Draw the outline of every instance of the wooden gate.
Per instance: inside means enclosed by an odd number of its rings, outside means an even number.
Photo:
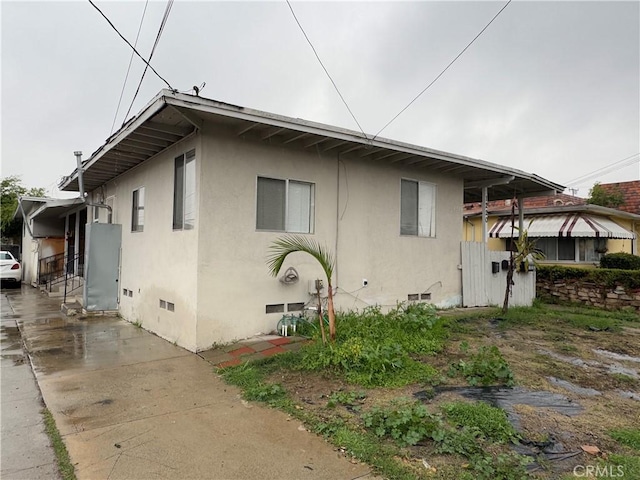
[[[497,305],[502,306],[504,299],[507,272],[502,265],[503,260],[509,260],[509,251],[489,251],[484,243],[478,242],[461,242],[463,306],[467,307]],[[511,297],[509,302],[510,306],[530,306],[535,297],[536,275],[535,270],[514,273]],[[493,268],[497,263],[498,272],[493,274]]]

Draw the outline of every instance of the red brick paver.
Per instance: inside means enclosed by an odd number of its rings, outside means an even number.
[[[279,346],[275,346],[275,347],[265,350],[261,351],[260,353],[265,357],[271,356],[276,354],[285,352],[287,351],[283,348]]]
[[[254,352],[256,351],[249,347],[246,346],[227,352],[231,355],[235,357],[239,357],[242,355],[256,353]]]

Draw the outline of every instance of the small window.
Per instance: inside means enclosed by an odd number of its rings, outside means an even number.
[[[167,302],[161,299],[159,301],[159,307],[163,309],[166,309],[167,307]]]
[[[133,191],[132,196],[132,215],[131,230],[134,232],[142,232],[144,229],[144,218],[145,188],[141,187],[138,189]]]
[[[187,230],[195,228],[196,208],[196,181],[195,158],[195,149],[175,158],[174,171],[174,194],[173,217],[173,230]]]
[[[174,303],[168,302],[167,303],[167,310],[171,312],[173,312],[175,311],[175,307]]]
[[[410,301],[418,301],[419,299],[419,294],[408,294],[407,298],[409,302]]]
[[[303,302],[300,302],[296,303],[288,303],[287,306],[287,311],[290,312],[294,312],[301,311],[304,309],[305,303]]]
[[[128,291],[127,289],[123,289],[123,296],[128,296]]]
[[[265,309],[265,313],[269,314],[270,313],[280,313],[284,312],[284,304],[272,304],[270,305],[266,305]]]
[[[436,233],[435,213],[436,211],[436,185],[431,183],[401,179],[401,226],[400,231],[401,235],[408,235],[426,237],[435,237]]]
[[[263,177],[257,177],[257,197],[256,230],[280,231],[294,233],[312,233],[314,220],[314,201],[315,185],[311,183],[289,180],[282,180]]]
[[[431,293],[424,293],[420,294],[420,299],[423,300],[431,300]]]
[[[131,297],[133,297],[133,291],[131,290],[128,291],[128,296]]]

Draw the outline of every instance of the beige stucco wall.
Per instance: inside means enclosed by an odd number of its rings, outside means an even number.
[[[265,314],[265,305],[270,304],[305,302],[310,298],[307,292],[307,279],[321,278],[321,270],[315,260],[302,254],[296,254],[289,259],[282,270],[294,265],[301,279],[297,284],[286,286],[269,275],[266,263],[269,245],[283,233],[256,231],[256,194],[257,176],[297,180],[315,183],[315,232],[313,238],[328,245],[334,245],[336,201],[335,188],[336,164],[306,153],[244,140],[232,134],[216,133],[205,124],[202,145],[202,184],[206,186],[200,191],[200,210],[198,284],[198,349],[207,349],[215,342],[226,342],[274,330],[283,313]]]
[[[190,350],[203,350],[220,343],[273,331],[283,313],[265,313],[265,305],[307,302],[312,298],[308,292],[308,282],[324,276],[315,260],[303,254],[295,254],[289,257],[283,268],[294,266],[301,280],[294,285],[285,285],[269,275],[266,263],[269,245],[284,233],[256,231],[256,185],[258,176],[305,181],[315,184],[314,232],[310,236],[337,253],[337,267],[333,278],[337,308],[348,310],[374,304],[389,308],[407,299],[408,294],[431,293],[431,303],[448,306],[461,304],[460,240],[463,236],[462,215],[463,181],[455,177],[441,175],[427,169],[416,169],[353,157],[338,159],[334,153],[306,150],[247,139],[205,123],[202,132],[185,140],[92,193],[114,204],[113,222],[123,225],[120,291],[120,313],[126,320],[141,323],[143,327]],[[437,185],[436,238],[400,236],[400,183],[402,178],[431,182]],[[189,231],[172,231],[174,157],[196,147],[198,208],[196,229]],[[143,232],[131,232],[132,191],[143,186],[145,190],[145,223]],[[160,299],[176,304],[174,313],[158,307]],[[122,296],[122,289],[132,290],[134,297]],[[99,221],[106,221],[106,212],[101,211]],[[363,278],[368,280],[368,287],[362,287]]]
[[[284,233],[256,231],[256,189],[257,175],[315,183],[315,229],[311,237],[337,252],[338,263],[333,282],[337,289],[336,307],[347,309],[376,304],[390,306],[407,299],[407,294],[431,292],[433,302],[447,305],[460,304],[461,278],[459,270],[463,184],[461,180],[432,174],[428,171],[395,168],[386,163],[368,164],[362,160],[344,159],[339,162],[334,153],[324,154],[241,139],[234,132],[226,133],[205,124],[202,143],[202,189],[200,193],[197,344],[199,349],[207,349],[215,342],[224,342],[274,330],[283,313],[265,314],[265,305],[309,301],[308,282],[323,275],[313,258],[298,253],[289,257],[283,268],[294,266],[301,280],[295,285],[285,285],[269,275],[266,264],[269,245]],[[401,177],[437,183],[437,238],[400,237],[400,181]],[[361,288],[364,277],[369,281],[369,287]]]
[[[160,154],[116,179],[105,186],[103,198],[113,200],[113,223],[123,224],[120,287],[120,314],[128,321],[141,323],[143,327],[194,352],[196,347],[197,264],[198,260],[198,212],[196,216],[196,226],[195,230],[173,231],[173,201],[174,161],[175,157],[193,148],[199,153],[199,136],[192,136],[176,144]],[[145,186],[145,215],[144,232],[131,232],[132,191]],[[174,313],[159,307],[160,299],[176,304]],[[122,289],[132,290],[133,297],[122,296]],[[106,221],[106,212],[100,211],[100,222]],[[200,169],[201,159],[196,157],[196,171]],[[196,191],[201,191],[197,180]]]

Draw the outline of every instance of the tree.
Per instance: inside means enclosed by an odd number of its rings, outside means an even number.
[[[336,337],[335,314],[333,301],[332,278],[334,266],[334,257],[327,249],[318,243],[306,237],[295,235],[289,235],[278,239],[270,246],[271,253],[267,259],[267,265],[272,276],[277,276],[281,269],[287,256],[292,253],[299,252],[307,253],[316,259],[324,271],[327,281],[328,302],[327,309],[329,321],[329,335],[332,342]],[[320,318],[319,320],[322,325],[322,314],[319,310]]]
[[[625,197],[623,192],[617,186],[609,191],[601,186],[600,183],[596,182],[589,192],[589,197],[586,203],[598,205],[610,208],[617,208],[625,202]]]
[[[0,187],[1,215],[1,234],[2,238],[11,238],[20,237],[21,233],[22,219],[13,219],[13,216],[18,206],[18,197],[25,196],[41,197],[45,196],[44,188],[35,188],[27,189],[21,183],[20,177],[15,175],[2,178]]]

